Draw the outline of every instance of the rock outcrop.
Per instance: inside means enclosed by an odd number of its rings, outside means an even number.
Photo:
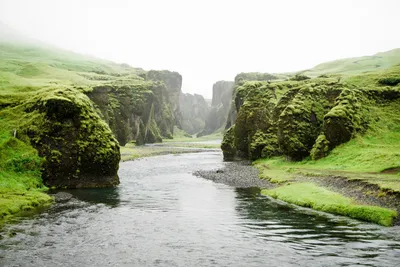
[[[24,123],[20,125],[18,138],[30,143],[38,150],[39,154],[44,160],[42,166],[42,177],[44,184],[50,187],[63,188],[106,187],[114,186],[120,184],[117,172],[120,159],[119,146],[109,127],[98,115],[88,97],[78,90],[69,88],[44,91],[18,107],[25,118]]]
[[[198,136],[202,136],[207,135],[213,133],[224,126],[227,120],[227,117],[230,109],[232,98],[232,94],[234,82],[228,81],[217,81],[213,86],[213,92],[211,108],[209,113],[206,119],[204,128],[201,133],[198,134]]]
[[[162,71],[154,70],[150,70],[146,76],[148,80],[153,81],[163,82],[165,85],[168,92],[169,102],[171,103],[176,125],[181,128],[182,117],[181,113],[180,104],[180,99],[182,83],[182,76],[177,72],[173,72],[166,70],[160,70]]]
[[[184,131],[192,135],[198,133],[203,130],[205,125],[205,121],[209,113],[209,106],[203,96],[196,94],[192,95],[187,93],[181,93],[180,100],[180,107],[182,118],[181,126]]]
[[[238,95],[237,92],[238,87],[242,86],[247,81],[265,81],[270,82],[270,81],[278,79],[278,77],[268,73],[263,73],[254,72],[250,73],[241,73],[237,75],[236,75],[234,83],[232,95],[232,100],[231,98],[232,103],[230,106],[229,111],[227,117],[225,128],[226,129],[230,128],[235,122],[237,117],[237,112],[239,108],[243,103],[244,100],[242,95]]]
[[[231,160],[237,156],[244,158],[255,159],[279,155],[283,155],[292,160],[300,160],[308,156],[316,159],[326,156],[329,151],[335,147],[350,140],[355,134],[363,132],[368,127],[367,108],[368,98],[371,99],[371,91],[356,88],[350,84],[339,82],[335,79],[308,79],[300,81],[266,82],[246,82],[235,89],[235,110],[237,117],[235,122],[226,133],[222,145],[225,159]]]
[[[120,145],[124,145],[128,142],[134,140],[139,145],[146,143],[162,142],[162,138],[172,138],[175,120],[169,99],[169,94],[164,83],[160,82],[150,82],[145,81],[130,85],[110,85],[96,86],[87,94],[90,98],[98,107],[103,118],[108,124],[115,135]]]
[[[128,142],[135,141],[137,145],[148,143],[162,142],[162,138],[173,139],[173,133],[174,125],[181,127],[183,118],[180,106],[180,100],[182,81],[182,76],[178,73],[165,70],[161,71],[152,70],[141,75],[141,81],[138,76],[133,80],[127,80],[118,83],[116,82],[99,86],[95,86],[86,93],[96,105],[102,117],[108,124],[115,135],[120,145],[124,145]]]

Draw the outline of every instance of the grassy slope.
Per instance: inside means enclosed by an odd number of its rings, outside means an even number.
[[[370,120],[369,128],[365,134],[357,136],[352,140],[333,149],[327,157],[314,161],[308,158],[299,162],[288,161],[283,157],[277,157],[259,160],[254,163],[260,170],[260,177],[276,183],[294,183],[288,188],[284,186],[272,191],[265,191],[264,193],[292,203],[330,212],[337,213],[357,218],[359,211],[353,214],[350,207],[344,212],[338,212],[333,208],[321,208],[320,204],[325,202],[324,188],[320,193],[314,193],[320,189],[316,187],[311,190],[304,189],[302,184],[292,180],[296,175],[323,176],[342,176],[350,180],[355,179],[377,185],[384,190],[400,192],[400,99],[389,103],[373,104],[368,107]],[[400,66],[394,66],[388,70],[345,78],[347,82],[363,87],[370,88],[374,87],[379,88],[378,80],[383,77],[392,76],[400,77]],[[371,219],[367,218],[358,218],[387,225],[386,221],[375,218]],[[341,196],[333,194],[332,198],[340,202]],[[369,212],[373,213],[381,211],[365,208]],[[392,169],[389,175],[381,172]],[[385,216],[390,214],[381,210]],[[395,90],[400,90],[399,84]],[[304,200],[307,204],[301,204]],[[364,209],[361,207],[356,209]]]
[[[323,63],[318,65],[311,69],[303,71],[302,73],[308,76],[315,77],[324,74],[330,74],[353,75],[368,72],[372,72],[377,71],[384,70],[396,64],[400,64],[400,48],[392,50],[375,54],[376,55],[351,58],[342,59]]]
[[[0,41],[0,224],[10,218],[12,214],[31,209],[49,203],[51,198],[42,192],[46,190],[42,183],[40,175],[40,165],[41,160],[38,156],[36,150],[31,147],[27,139],[25,143],[13,137],[13,129],[18,129],[22,123],[28,123],[33,117],[25,118],[24,111],[21,106],[15,106],[38,94],[44,94],[48,89],[74,87],[84,90],[90,86],[105,83],[120,83],[128,80],[130,83],[142,81],[141,74],[142,70],[99,59],[89,57],[58,49],[39,45],[26,45],[18,43],[14,44]]]
[[[0,87],[3,92],[10,92],[31,90],[37,88],[43,88],[43,86],[53,86],[61,85],[74,86],[96,85],[116,80],[133,79],[142,79],[138,76],[142,71],[123,64],[118,64],[104,60],[94,58],[54,48],[49,48],[38,46],[28,46],[20,44],[0,43]]]

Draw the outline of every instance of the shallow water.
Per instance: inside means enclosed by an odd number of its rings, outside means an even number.
[[[122,185],[114,189],[74,190],[75,200],[62,204],[57,204],[45,212],[3,229],[0,245],[0,266],[356,266],[400,266],[400,227],[387,228],[298,208],[260,196],[258,189],[238,189],[193,176],[192,171],[221,168],[223,164],[221,152],[207,152],[195,154],[168,155],[121,163],[119,172]],[[12,238],[9,233],[17,233]]]

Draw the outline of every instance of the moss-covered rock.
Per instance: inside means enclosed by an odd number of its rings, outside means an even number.
[[[232,127],[228,129],[224,135],[223,140],[221,146],[223,153],[224,160],[230,161],[235,159],[236,154],[235,139],[235,125],[232,126]]]
[[[283,155],[292,160],[300,160],[310,155],[315,159],[326,156],[331,149],[340,144],[349,140],[357,133],[361,133],[369,125],[365,115],[365,110],[360,103],[368,104],[368,99],[364,91],[330,78],[302,79],[298,81],[264,82],[246,82],[242,85],[235,88],[234,102],[237,113],[234,130],[231,130],[229,140],[233,138],[236,155],[254,160],[263,157],[270,157],[276,155]],[[232,152],[231,146],[226,146],[229,150],[228,154]]]
[[[318,137],[310,152],[311,159],[313,160],[317,160],[327,156],[328,153],[330,149],[329,148],[329,142],[324,134],[322,134],[318,136]]]
[[[317,83],[309,83],[299,84],[297,92],[290,101],[289,100],[286,106],[280,114],[277,122],[278,128],[278,142],[280,147],[285,155],[294,160],[300,160],[309,155],[310,151],[314,144],[316,139],[322,130],[325,114],[333,105],[329,98],[329,95],[336,92],[336,96],[340,91],[335,88],[342,86],[335,84],[326,84],[322,81]]]
[[[273,109],[275,105],[276,97],[274,88],[263,82],[246,82],[245,84],[237,88],[237,95],[241,95],[245,100],[243,106],[239,109],[236,122],[235,133],[235,143],[237,150],[238,156],[243,157],[250,157],[252,160],[260,157],[263,150],[266,153],[265,147],[269,147],[272,150],[277,150],[276,127],[273,117]]]
[[[240,108],[243,105],[247,92],[245,89],[240,90],[240,87],[244,85],[247,81],[258,81],[270,83],[270,81],[278,79],[278,77],[274,75],[267,73],[249,72],[251,73],[241,73],[235,76],[234,84],[232,94],[232,100],[227,117],[225,129],[227,129],[232,126],[235,122]]]
[[[77,90],[73,89],[59,89],[46,91],[33,98],[24,105],[27,117],[33,117],[32,121],[25,121],[20,130],[23,134],[29,137],[31,143],[38,151],[40,156],[44,158],[42,177],[45,184],[52,187],[80,188],[85,187],[107,187],[119,184],[117,172],[120,156],[118,143],[107,124],[98,116],[89,98]]]
[[[113,84],[93,87],[87,94],[96,105],[102,117],[110,127],[121,145],[124,145],[131,140],[135,140],[137,145],[148,143],[161,142],[163,138],[172,138],[175,121],[171,103],[170,103],[167,89],[163,82],[153,82],[144,81],[131,84]]]
[[[356,133],[364,131],[367,127],[366,115],[366,111],[362,103],[366,103],[367,99],[365,97],[363,92],[356,89],[349,89],[345,88],[336,100],[335,106],[324,116],[324,131],[326,138],[329,142],[330,146],[334,147],[350,140]]]

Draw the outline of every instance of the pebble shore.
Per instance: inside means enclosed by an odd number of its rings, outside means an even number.
[[[205,179],[211,180],[217,183],[221,183],[240,188],[258,187],[263,188],[270,188],[275,187],[270,182],[266,180],[262,180],[258,178],[258,170],[249,164],[251,163],[247,161],[238,161],[236,162],[226,162],[224,168],[209,171],[201,170],[194,172],[194,175],[201,177]]]

